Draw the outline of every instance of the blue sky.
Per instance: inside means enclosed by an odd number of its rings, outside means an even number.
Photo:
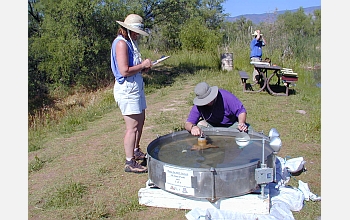
[[[305,8],[315,6],[321,6],[321,0],[259,0],[227,0],[223,3],[224,13],[230,13],[229,17],[233,17],[246,14],[254,14],[273,13],[277,7],[278,11],[286,10],[290,10],[297,9],[301,7]]]

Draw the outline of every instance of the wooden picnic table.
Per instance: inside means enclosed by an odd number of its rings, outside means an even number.
[[[254,64],[254,68],[258,71],[259,75],[259,80],[254,84],[252,86],[256,84],[258,84],[260,85],[260,89],[256,90],[245,90],[245,92],[247,92],[258,93],[267,89],[270,94],[274,95],[278,95],[278,93],[273,92],[270,87],[269,83],[272,77],[276,75],[278,76],[278,72],[282,69],[280,66],[272,66],[264,64]],[[270,74],[270,75],[267,74],[271,73]]]
[[[250,84],[246,82],[249,78],[248,74],[243,71],[239,71],[240,76],[242,81],[243,88],[243,92],[258,93],[262,91],[267,91],[269,94],[277,96],[289,96],[289,84],[294,83],[298,80],[297,73],[292,72],[292,69],[281,68],[280,66],[275,65],[271,65],[260,62],[251,62],[254,66],[254,68],[258,71],[259,75],[258,81],[253,84]],[[258,84],[260,89],[254,90],[252,87]],[[272,82],[276,81],[271,79],[275,76],[276,78],[277,76],[277,82],[272,85]],[[285,87],[285,90],[281,90],[280,86]],[[279,92],[274,91],[271,86],[275,89],[279,90]],[[284,85],[281,84],[281,80],[282,81]]]
[[[268,92],[273,95],[286,95],[283,93],[275,93],[270,87],[270,82],[272,78],[272,77],[277,76],[278,78],[278,84],[280,83],[280,79],[278,74],[279,72],[282,68],[279,66],[274,65],[270,66],[271,65],[254,64],[254,68],[258,71],[260,78],[262,78],[263,82],[262,90],[261,88],[260,91],[265,90],[263,89],[267,88]],[[270,72],[270,75],[267,74]]]

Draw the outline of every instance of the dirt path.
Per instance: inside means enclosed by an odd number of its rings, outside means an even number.
[[[86,218],[88,214],[97,216],[100,212],[104,212],[113,219],[118,218],[122,209],[119,205],[129,206],[133,202],[137,201],[137,194],[139,189],[144,187],[148,178],[147,174],[124,173],[124,166],[125,156],[123,146],[124,123],[118,108],[105,115],[100,119],[90,123],[85,131],[75,132],[72,136],[55,138],[46,143],[44,148],[34,152],[29,152],[28,162],[35,160],[35,156],[46,162],[42,169],[29,175],[28,183],[29,201],[29,219],[57,219],[58,215],[62,219],[71,219],[75,217],[79,219]],[[146,97],[148,105],[144,130],[141,142],[141,148],[146,151],[148,144],[158,136],[171,132],[162,127],[162,120],[175,120],[178,126],[183,125],[188,113],[189,108],[186,102],[187,97],[194,88],[190,85],[182,86],[181,94],[176,90],[170,90],[166,93],[160,91]],[[82,199],[85,205],[66,210],[46,209],[42,207],[57,189],[70,182],[78,182],[88,186],[88,195]],[[150,208],[143,210],[145,211],[128,213],[127,218],[137,219],[142,216],[147,215],[150,219],[173,213],[174,219],[184,218],[184,212],[177,213],[172,210]]]
[[[124,173],[125,156],[123,147],[124,125],[123,119],[117,106],[112,112],[104,115],[99,119],[89,123],[84,131],[75,132],[69,136],[57,135],[46,142],[42,149],[28,153],[28,163],[35,161],[35,156],[46,162],[43,168],[28,175],[28,219],[34,220],[51,219],[171,219],[177,220],[186,219],[185,215],[189,210],[183,210],[138,206],[138,192],[140,188],[144,188],[148,178],[147,174]],[[240,94],[241,88],[238,84],[236,90],[249,112],[249,121],[257,131],[266,131],[277,125],[283,141],[283,146],[279,156],[283,157],[288,156],[294,157],[303,156],[307,163],[307,174],[299,177],[308,184],[312,192],[320,193],[321,153],[321,144],[310,141],[313,136],[305,132],[305,126],[312,122],[308,114],[304,115],[294,112],[298,109],[305,109],[308,113],[314,110],[312,104],[298,100],[297,96],[293,97],[253,96]],[[170,87],[162,88],[147,96],[147,105],[145,125],[141,141],[141,150],[146,151],[148,144],[159,136],[168,134],[175,130],[182,128],[192,105],[194,87],[196,83],[190,80],[182,82],[176,82]],[[65,187],[71,183],[79,183],[86,187],[87,191],[77,204],[72,206],[55,208],[47,208],[43,206],[53,198],[57,199],[59,190]],[[302,219],[313,214],[308,212],[320,213],[320,203],[308,203],[307,207],[295,215]]]

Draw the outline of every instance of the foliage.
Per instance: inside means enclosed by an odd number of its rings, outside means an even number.
[[[190,19],[195,18],[199,18],[204,20],[207,27],[212,30],[217,29],[221,25],[224,18],[223,10],[221,5],[224,0],[189,0],[165,0],[161,1],[151,1],[147,1],[148,5],[146,15],[148,20],[152,20],[151,24],[148,23],[152,33],[148,41],[148,46],[159,51],[170,51],[168,50],[176,51],[181,47],[182,43],[180,39],[179,34],[184,24]]]
[[[316,34],[312,25],[313,23],[312,21],[313,19],[311,15],[306,15],[304,12],[303,8],[299,8],[297,12],[293,13],[289,11],[285,13],[278,16],[277,21],[284,24],[280,26],[280,31],[289,34],[295,34],[295,35],[304,37],[311,36],[315,36]]]
[[[315,65],[320,59],[321,10],[316,10],[313,15],[306,15],[301,7],[296,13],[288,12],[279,16],[275,23],[266,22],[256,25],[246,18],[242,17],[235,22],[224,22],[224,16],[222,6],[223,0],[140,0],[134,1],[112,0],[101,1],[97,0],[86,1],[80,0],[29,0],[28,5],[28,102],[30,115],[38,114],[42,108],[53,105],[60,96],[56,96],[62,89],[67,94],[71,94],[78,90],[85,91],[97,90],[106,86],[113,82],[113,76],[110,69],[110,45],[115,37],[118,26],[115,20],[122,20],[130,13],[137,13],[144,17],[145,25],[151,35],[141,38],[139,46],[155,53],[161,52],[174,53],[181,51],[204,51],[212,53],[233,52],[236,59],[249,62],[249,44],[251,40],[251,33],[256,29],[261,29],[267,41],[267,45],[264,49],[264,56],[271,58],[273,62],[289,66],[290,62],[307,61],[308,65]]]
[[[57,1],[47,0],[38,1],[32,0],[28,2],[28,28],[29,32],[28,57],[29,63],[28,67],[29,107],[30,114],[36,114],[34,109],[53,104],[53,92],[60,87],[69,90],[75,87],[90,90],[94,90],[105,86],[114,80],[110,70],[110,45],[115,36],[117,29],[117,24],[114,20],[122,20],[130,13],[136,13],[145,17],[145,24],[152,34],[150,38],[144,38],[143,43],[149,48],[155,48],[166,50],[180,48],[181,44],[179,34],[183,23],[192,17],[203,16],[207,24],[212,28],[217,27],[223,18],[221,4],[222,0],[214,1],[180,1],[168,0],[164,1],[152,0],[129,1],[115,0],[100,1],[96,0],[89,1],[75,0],[61,0]]]
[[[249,42],[251,34],[253,30],[252,28],[253,24],[251,20],[248,20],[244,17],[240,17],[237,21],[233,22],[226,22],[223,24],[222,31],[224,35],[224,44],[226,45],[233,44],[236,46],[243,45],[247,47],[248,50],[249,48]]]
[[[105,80],[111,79],[110,75],[107,70],[108,63],[105,58],[109,51],[109,45],[113,35],[112,28],[104,23],[100,24],[100,20],[105,20],[102,13],[96,13],[101,9],[106,10],[107,7],[98,6],[99,1],[62,0],[60,1],[41,1],[45,9],[45,18],[42,23],[40,35],[33,38],[33,42],[30,46],[30,50],[34,51],[33,57],[37,60],[45,60],[38,64],[38,70],[46,73],[48,77],[48,81],[51,81],[55,87],[62,85],[82,85],[88,88],[96,88],[98,82]],[[100,73],[106,72],[105,75]]]
[[[116,18],[125,17],[121,12],[124,7],[117,1],[104,1],[104,5],[99,1],[63,0],[57,1],[44,0],[40,1],[28,1],[29,29],[28,59],[29,63],[28,76],[29,92],[29,108],[31,115],[36,108],[52,104],[52,93],[58,88],[64,88],[67,90],[73,87],[80,87],[90,90],[106,86],[109,82],[113,80],[113,76],[110,72],[110,64],[109,59],[110,45],[116,34]]]
[[[192,18],[187,21],[184,25],[180,33],[180,39],[182,43],[182,49],[190,51],[199,51],[216,52],[217,46],[221,46],[222,38],[221,34],[214,30],[209,29],[205,24],[203,20],[199,18]]]
[[[200,6],[200,15],[199,17],[203,18],[207,27],[212,30],[215,30],[219,28],[223,22],[226,15],[228,14],[223,14],[223,10],[222,3],[226,0],[203,0],[201,5]]]
[[[155,8],[154,9],[154,23],[155,25],[152,31],[152,37],[155,42],[160,43],[155,47],[161,50],[172,50],[180,47],[181,45],[178,35],[184,22],[185,21],[190,18],[189,10],[187,9],[193,8],[193,1],[179,0],[181,1],[175,0],[167,0],[169,1],[164,1]],[[157,36],[159,36],[157,40]]]
[[[314,16],[305,14],[303,9],[301,7],[297,12],[293,13],[287,11],[287,12],[278,16],[276,24],[276,30],[274,34],[278,34],[281,36],[278,38],[274,38],[274,41],[269,44],[274,47],[270,49],[275,51],[279,48],[281,60],[285,61],[286,60],[295,59],[298,61],[305,61],[305,57],[309,63],[314,64],[313,60],[320,60],[320,57],[314,56],[321,53],[315,53],[315,51],[320,51],[321,41],[320,42],[321,26],[321,15],[320,10],[316,10]]]
[[[321,10],[315,10],[314,12],[314,16],[312,20],[313,24],[313,29],[314,29],[313,33],[317,36],[320,36],[321,34]]]

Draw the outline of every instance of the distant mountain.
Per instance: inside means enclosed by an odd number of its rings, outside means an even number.
[[[252,24],[258,24],[262,22],[266,22],[271,23],[275,21],[276,21],[278,15],[283,14],[288,11],[292,13],[293,13],[299,10],[299,8],[292,10],[288,10],[278,11],[275,13],[254,14],[247,14],[234,17],[226,17],[225,21],[232,22],[236,21],[237,20],[242,17],[244,17],[248,20],[250,20],[254,23]],[[307,14],[313,14],[314,10],[321,10],[321,6],[313,6],[315,7],[311,7],[303,8],[306,15]]]

